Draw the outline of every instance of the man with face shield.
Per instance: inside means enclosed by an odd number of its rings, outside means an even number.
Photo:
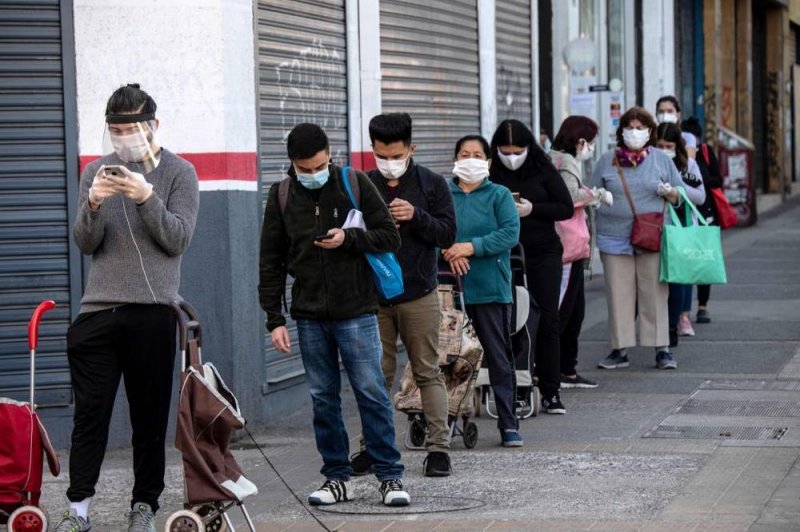
[[[181,256],[189,244],[195,225],[199,200],[197,176],[192,164],[156,144],[155,134],[158,126],[155,101],[135,84],[116,89],[106,106],[106,155],[86,166],[81,178],[77,217],[73,226],[74,239],[82,252],[91,257],[91,266],[79,314],[68,330],[67,347],[75,405],[70,457],[70,484],[66,494],[71,504],[54,530],[58,532],[81,532],[91,529],[89,510],[105,452],[112,410],[120,379],[124,378],[131,419],[135,479],[127,522],[129,531],[154,531],[159,497],[164,488],[165,440],[172,391],[173,363],[175,356],[175,320],[168,302],[179,299]]]

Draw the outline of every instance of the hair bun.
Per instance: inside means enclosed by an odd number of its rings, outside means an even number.
[[[131,87],[138,90],[139,88],[140,90],[140,84],[136,83],[130,83],[125,86],[130,87]]]

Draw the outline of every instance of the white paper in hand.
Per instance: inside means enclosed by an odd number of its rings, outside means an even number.
[[[351,209],[348,214],[345,222],[342,227],[342,229],[354,228],[358,228],[366,231],[366,226],[364,222],[362,212],[356,209]]]

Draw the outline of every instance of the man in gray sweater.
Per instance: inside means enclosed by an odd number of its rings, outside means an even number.
[[[74,239],[82,252],[91,257],[91,267],[79,314],[68,330],[67,347],[75,405],[69,468],[71,482],[66,494],[71,504],[56,528],[57,532],[83,532],[91,528],[88,511],[104,456],[113,406],[120,379],[124,378],[131,419],[135,482],[132,490],[131,511],[127,516],[129,531],[156,531],[154,514],[164,487],[165,439],[172,391],[176,325],[168,302],[179,299],[181,257],[192,237],[199,205],[198,179],[192,164],[157,145],[154,136],[158,126],[155,101],[137,85],[128,85],[113,92],[106,107],[107,137],[114,152],[88,165],[81,176],[78,213],[73,228]]]

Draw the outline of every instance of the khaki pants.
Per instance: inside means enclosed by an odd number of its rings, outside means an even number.
[[[397,342],[398,334],[406,349],[414,378],[421,394],[423,409],[429,432],[426,442],[426,451],[448,451],[450,444],[450,432],[447,421],[448,415],[448,400],[443,376],[439,368],[438,345],[439,325],[441,317],[437,290],[432,292],[416,300],[386,307],[381,307],[378,314],[379,328],[383,350],[382,369],[389,391],[393,387],[397,364]]]
[[[616,255],[600,253],[605,273],[605,287],[608,310],[610,341],[612,349],[619,349],[636,346],[636,318],[638,302],[639,344],[643,346],[661,347],[669,345],[668,326],[668,285],[659,282],[660,264],[660,253],[645,253],[637,255]]]

